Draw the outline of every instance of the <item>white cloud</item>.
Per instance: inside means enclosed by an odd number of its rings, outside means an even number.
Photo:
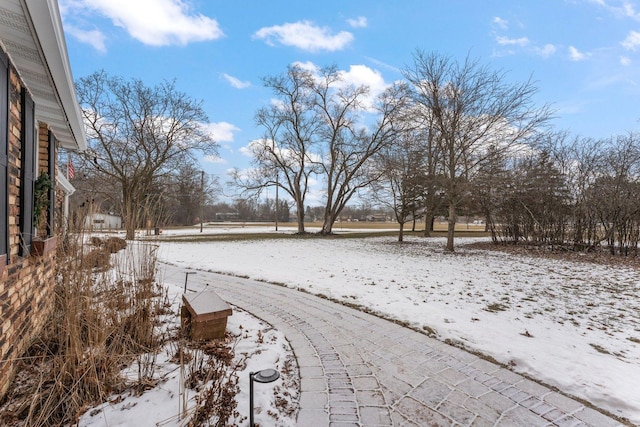
[[[629,57],[625,56],[621,56],[620,59],[620,64],[624,66],[628,66],[632,64],[632,60]]]
[[[362,28],[367,27],[368,23],[366,17],[360,16],[360,17],[353,19],[348,19],[347,22],[351,27],[356,28]]]
[[[216,142],[230,142],[234,141],[234,132],[240,131],[240,129],[233,125],[229,123],[225,122],[219,122],[217,123],[209,123],[204,125],[206,130]]]
[[[351,65],[348,71],[344,70],[340,70],[339,72],[342,79],[342,85],[368,86],[372,95],[377,95],[383,92],[390,84],[387,84],[379,71],[372,69],[364,65]],[[312,62],[309,61],[305,62],[297,62],[293,64],[304,70],[308,71],[319,77],[320,68]]]
[[[572,61],[581,61],[587,59],[588,55],[588,54],[581,52],[576,48],[573,46],[569,46],[568,51],[569,49],[569,56]]]
[[[497,16],[493,18],[492,22],[494,25],[495,26],[503,30],[504,30],[508,29],[509,24],[508,21],[500,17],[497,17]]]
[[[591,0],[592,3],[595,3],[603,7],[615,16],[625,18],[631,18],[635,20],[640,20],[640,14],[635,9],[634,5],[629,1],[624,0],[620,6],[616,6],[609,4],[604,0]],[[620,3],[619,1],[616,3]]]
[[[296,62],[293,64],[303,70],[308,71],[314,74],[318,74],[321,68],[317,66],[317,65],[310,61],[305,61],[307,62]]]
[[[503,36],[498,36],[497,35],[496,40],[500,45],[507,46],[514,45],[523,47],[528,45],[529,44],[529,40],[527,37],[523,37],[515,39],[511,39],[507,37]]]
[[[106,37],[101,31],[96,29],[92,30],[83,30],[72,25],[65,25],[65,32],[74,37],[83,43],[88,44],[96,50],[101,53],[106,53],[107,50],[105,42]]]
[[[256,143],[253,141],[249,143],[249,145],[241,147],[239,150],[239,152],[243,155],[247,157],[253,158],[254,154],[253,155],[254,152],[251,145]]]
[[[621,44],[625,49],[635,51],[640,44],[640,32],[634,31],[630,31],[626,38]]]
[[[154,46],[183,45],[196,41],[214,40],[224,36],[216,20],[190,10],[189,4],[184,0],[86,0],[81,3],[76,0],[64,0],[62,8],[68,16],[79,16],[90,17],[93,12],[98,12],[111,20],[114,25],[123,28],[133,38],[145,44]]]
[[[385,68],[394,72],[398,74],[402,74],[402,70],[398,67],[393,65],[388,64],[375,58],[371,57],[366,57],[366,59],[370,61],[374,64],[382,68]]]
[[[281,161],[285,163],[294,164],[298,163],[299,155],[298,151],[287,147],[288,146],[280,146],[276,140],[263,138],[250,141],[249,144],[241,148],[240,152],[244,155],[252,158],[265,155],[263,154],[268,151],[273,151]],[[306,161],[318,163],[322,161],[322,157],[317,153],[306,151],[305,156]]]
[[[226,80],[235,88],[239,89],[243,89],[251,86],[251,83],[248,81],[242,81],[237,78],[225,73],[221,76]]]
[[[636,11],[634,7],[631,3],[625,2],[624,6],[624,10],[626,14],[626,16],[636,19],[640,18],[640,14]]]
[[[545,46],[541,47],[536,47],[534,48],[534,52],[538,55],[544,58],[547,58],[554,54],[557,50],[557,48],[552,44],[546,44]]]
[[[390,86],[384,79],[379,71],[370,68],[364,65],[351,65],[349,70],[340,70],[339,73],[342,81],[336,84],[335,87],[358,86],[366,86],[370,89],[368,96],[362,100],[366,110],[372,110],[375,102],[375,98]],[[319,78],[320,67],[309,61],[305,62],[297,62],[293,64],[311,73],[317,78]]]
[[[309,21],[299,21],[301,22],[291,23],[262,28],[255,33],[253,37],[265,40],[266,43],[273,46],[277,43],[288,46],[293,46],[305,50],[313,52],[320,51],[334,51],[341,50],[353,40],[353,35],[345,30],[334,35],[329,28],[316,26]]]
[[[227,164],[228,162],[220,157],[219,156],[211,155],[205,155],[203,159],[205,162],[217,164]]]
[[[349,71],[342,71],[341,74],[345,82],[345,83],[357,86],[364,85],[369,87],[371,96],[376,96],[380,94],[389,86],[385,81],[379,71],[370,68],[364,65],[351,65]]]
[[[58,0],[60,13],[63,19],[75,12],[77,12],[83,9],[86,9],[86,5],[84,4],[84,0]]]

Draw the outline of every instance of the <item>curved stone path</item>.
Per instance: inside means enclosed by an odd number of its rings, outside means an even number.
[[[623,425],[614,419],[510,371],[462,350],[396,324],[339,304],[296,290],[247,279],[200,271],[189,277],[189,289],[200,290],[207,284],[225,300],[265,320],[285,335],[292,347],[299,366],[301,381],[300,408],[296,422],[303,427],[348,426],[553,426],[568,427],[587,426],[602,427]],[[185,269],[162,263],[160,275],[166,283],[184,284]]]

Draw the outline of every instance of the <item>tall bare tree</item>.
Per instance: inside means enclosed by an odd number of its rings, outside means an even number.
[[[151,194],[157,194],[155,186],[162,178],[177,172],[181,166],[189,160],[195,160],[195,152],[200,151],[206,154],[216,154],[217,146],[202,126],[208,119],[202,108],[202,103],[177,90],[174,82],[165,82],[149,88],[139,79],[126,81],[119,77],[110,76],[102,70],[79,80],[77,84],[77,91],[88,132],[89,149],[85,153],[99,178],[120,186],[122,212],[128,240],[134,238],[136,227],[141,225],[141,207]]]
[[[502,150],[511,150],[518,144],[525,143],[550,116],[549,107],[534,108],[533,97],[537,90],[531,80],[518,84],[509,84],[504,73],[491,70],[477,61],[467,58],[461,63],[445,55],[434,53],[426,53],[419,50],[414,53],[414,64],[405,68],[404,75],[414,88],[414,101],[424,107],[424,111],[433,116],[434,128],[438,134],[439,149],[449,216],[446,250],[454,252],[454,234],[458,207],[469,195],[469,184],[480,165],[489,155],[488,147],[492,145]]]
[[[369,88],[365,86],[343,86],[341,74],[333,66],[322,70],[321,76],[314,87],[318,120],[323,125],[320,129],[323,142],[320,166],[325,180],[325,210],[321,234],[331,234],[335,222],[346,205],[358,191],[369,186],[382,176],[382,172],[373,170],[373,157],[383,149],[399,139],[408,123],[405,116],[409,107],[406,86],[402,84],[394,85],[385,90],[376,100],[375,109],[377,117],[375,123],[368,127],[363,125],[364,99],[369,93]]]
[[[320,171],[313,159],[318,151],[320,123],[316,119],[313,88],[315,82],[311,72],[297,65],[288,66],[287,72],[282,75],[263,78],[264,85],[272,90],[277,102],[258,110],[255,116],[256,124],[264,129],[264,136],[250,145],[253,157],[252,164],[253,168],[246,172],[235,170],[232,176],[235,184],[245,192],[254,193],[259,192],[268,187],[276,186],[285,191],[292,199],[296,209],[298,233],[304,233],[305,202],[313,175]]]
[[[347,85],[343,79],[343,74],[333,66],[317,70],[310,70],[300,65],[291,65],[284,75],[264,78],[264,84],[273,91],[277,100],[268,107],[262,108],[256,113],[256,122],[265,132],[262,138],[249,145],[253,155],[252,169],[248,171],[234,171],[233,176],[234,183],[245,192],[257,193],[270,186],[276,186],[284,190],[294,202],[297,214],[298,232],[304,234],[305,201],[312,182],[319,178],[324,180],[326,201],[321,234],[331,234],[333,225],[345,205],[357,192],[379,177],[368,169],[375,154],[394,139],[403,120],[395,121],[406,100],[403,89],[396,85],[379,97],[375,106],[377,122],[370,128],[366,127],[365,99],[369,94],[369,87]]]
[[[599,174],[590,189],[590,197],[601,226],[605,233],[604,238],[612,255],[617,252],[623,255],[637,254],[640,240],[640,191],[640,135],[631,132],[626,135],[620,135],[610,141],[603,149]]]
[[[414,105],[412,117],[416,127],[413,133],[417,139],[422,155],[423,162],[422,175],[422,187],[423,193],[422,198],[424,202],[424,237],[430,237],[434,227],[435,217],[442,209],[444,202],[444,175],[442,169],[442,165],[440,135],[438,130],[435,125],[435,116],[427,109],[425,110],[424,106],[418,103]]]
[[[402,242],[404,238],[404,226],[409,220],[413,220],[419,208],[424,205],[425,185],[426,177],[424,173],[426,154],[420,145],[419,132],[411,133],[407,132],[404,137],[400,138],[396,143],[384,148],[376,158],[376,170],[382,171],[382,178],[373,182],[371,186],[371,198],[378,204],[389,208],[393,211],[396,221],[399,225],[398,241]]]
[[[165,200],[167,213],[171,215],[167,218],[170,224],[185,225],[192,225],[202,220],[213,219],[208,209],[216,200],[216,196],[222,192],[217,178],[207,174],[196,165],[187,163],[180,168],[178,174],[168,183]]]

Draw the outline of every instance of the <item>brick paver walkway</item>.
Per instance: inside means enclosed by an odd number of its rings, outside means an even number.
[[[616,420],[537,383],[462,350],[396,324],[300,291],[256,281],[200,271],[189,278],[189,288],[197,290],[208,284],[225,300],[265,320],[285,335],[293,348],[299,367],[301,379],[300,409],[297,420],[302,427],[349,426],[526,426],[595,427],[622,426]],[[162,264],[161,275],[167,283],[184,284],[185,269]]]

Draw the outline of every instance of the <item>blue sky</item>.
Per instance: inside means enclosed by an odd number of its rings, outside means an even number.
[[[150,86],[162,81],[175,79],[178,89],[203,102],[215,138],[221,145],[220,158],[203,160],[202,168],[209,174],[223,178],[229,168],[249,166],[243,148],[263,134],[253,121],[256,110],[270,103],[271,92],[262,86],[261,77],[282,74],[290,63],[299,62],[320,66],[335,65],[353,82],[371,85],[374,93],[402,77],[401,69],[410,64],[416,49],[440,52],[462,60],[468,55],[495,69],[507,72],[507,80],[520,82],[532,77],[539,89],[536,100],[539,104],[549,103],[556,112],[555,127],[578,135],[599,138],[625,133],[640,128],[640,0],[546,0],[524,1],[502,0],[339,0],[312,1],[256,0],[242,1],[180,0],[59,0],[73,75],[76,80],[100,69],[127,78],[140,78]]]

